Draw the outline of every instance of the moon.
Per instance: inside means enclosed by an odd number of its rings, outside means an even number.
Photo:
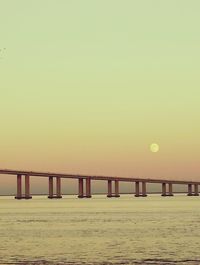
[[[150,146],[150,151],[154,153],[158,152],[160,148],[159,149],[159,145],[156,143],[152,143]]]

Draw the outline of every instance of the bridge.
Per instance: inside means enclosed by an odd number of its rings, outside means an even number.
[[[187,185],[188,189],[187,196],[199,196],[199,192],[198,188],[200,184],[200,182],[192,181],[177,180],[161,179],[142,178],[128,177],[130,178],[123,177],[101,176],[90,176],[73,174],[57,173],[48,172],[26,171],[14,170],[4,169],[0,169],[0,175],[15,175],[17,180],[16,190],[16,194],[15,199],[31,199],[32,197],[30,191],[30,177],[44,177],[48,178],[49,193],[48,196],[49,199],[57,199],[62,198],[61,189],[61,180],[64,178],[77,179],[78,185],[78,198],[92,198],[91,184],[92,180],[105,181],[107,182],[107,197],[120,197],[119,186],[119,182],[130,182],[135,184],[135,197],[147,197],[147,183],[161,183],[162,189],[161,196],[173,196],[173,184]],[[24,177],[25,192],[26,193],[22,194],[22,179]],[[55,193],[54,190],[54,178],[56,181]],[[112,190],[112,183],[114,183],[114,190]]]

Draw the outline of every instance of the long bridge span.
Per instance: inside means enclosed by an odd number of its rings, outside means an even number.
[[[0,175],[15,175],[17,181],[16,190],[16,194],[15,199],[31,199],[32,197],[30,191],[30,177],[47,177],[48,179],[49,192],[48,197],[50,199],[55,199],[62,198],[61,189],[61,180],[64,178],[77,179],[78,185],[78,198],[92,198],[92,193],[91,186],[92,180],[107,181],[107,197],[120,197],[119,184],[121,182],[132,182],[135,186],[135,197],[147,197],[147,183],[161,183],[162,189],[161,196],[173,196],[173,184],[187,185],[188,189],[187,196],[199,196],[199,192],[198,188],[200,184],[200,182],[194,181],[175,180],[163,179],[140,178],[132,177],[128,177],[100,176],[90,175],[92,176],[75,174],[56,173],[48,172],[28,171],[14,170],[4,169],[0,169]],[[25,192],[26,193],[22,194],[22,184],[23,186],[22,178],[24,177]],[[54,191],[54,178],[56,181],[56,186]],[[114,183],[114,189],[112,189],[112,183]]]

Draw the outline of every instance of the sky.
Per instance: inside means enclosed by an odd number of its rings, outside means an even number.
[[[0,116],[1,120],[0,135],[0,168],[35,170],[85,174],[123,176],[200,180],[200,87],[200,77],[199,73],[200,61],[200,18],[199,14],[200,4],[198,0],[76,0],[0,0]],[[159,153],[151,153],[149,147],[152,142],[160,145]],[[5,176],[3,186],[7,187],[9,182]]]

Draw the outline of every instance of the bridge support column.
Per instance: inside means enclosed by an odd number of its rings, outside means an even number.
[[[56,177],[56,192],[57,198],[62,198],[61,193],[61,178],[60,177]]]
[[[91,198],[92,197],[91,194],[91,179],[90,178],[86,178],[86,198]]]
[[[199,196],[198,185],[199,184],[194,184],[194,193],[193,190],[193,185],[192,184],[188,184],[188,192],[187,196]]]
[[[22,176],[23,175],[19,174],[17,176],[17,196],[16,194],[15,199],[30,199],[33,197],[31,196],[30,195],[30,178],[29,180],[30,176],[29,175],[25,175],[25,193],[23,196],[22,191]]]
[[[86,182],[85,186],[86,184],[85,189],[85,195],[84,192],[84,180],[83,178],[79,178],[78,181],[78,198],[89,198],[93,197],[91,195],[91,180],[90,178],[86,178],[85,181]]]
[[[142,190],[140,193],[140,182],[139,181],[136,181],[135,184],[135,197],[146,197],[147,196],[146,189],[146,182],[141,182],[142,183]]]
[[[22,175],[18,174],[17,177],[17,196],[16,194],[15,199],[22,199]]]
[[[145,197],[147,196],[146,189],[146,182],[142,182],[142,195],[140,196]]]
[[[199,184],[194,184],[194,196],[199,196],[198,185]]]
[[[193,195],[192,190],[192,184],[188,184],[188,192],[187,196],[192,196]]]
[[[53,197],[53,178],[51,175],[49,178],[49,194],[48,198],[52,199]]]
[[[120,197],[119,192],[119,181],[117,180],[115,180],[115,193],[114,197]]]
[[[108,191],[107,196],[108,198],[115,197],[120,197],[119,192],[119,181],[117,180],[114,181],[115,185],[115,189],[113,194],[112,189],[112,180],[108,180]]]
[[[78,180],[78,198],[84,198],[84,193],[83,184],[83,180],[84,179],[80,178]]]
[[[112,197],[112,180],[108,180],[108,192],[107,197],[110,198]]]
[[[172,183],[168,183],[168,192],[167,189],[167,183],[162,183],[162,195],[160,195],[165,197],[166,196],[173,196],[173,188]]]
[[[140,195],[140,188],[139,190],[140,186],[138,181],[136,182],[135,183],[135,197],[139,197]]]
[[[166,192],[166,183],[162,183],[162,195],[160,196],[166,196],[167,195]]]
[[[30,199],[33,197],[31,196],[30,195],[30,176],[29,175],[25,175],[25,199]]]
[[[54,195],[53,183],[54,181],[53,182],[54,177],[53,176],[49,176],[49,194],[48,198],[51,199],[57,199],[62,198],[61,193],[61,177],[56,177],[56,195]]]
[[[172,183],[167,184],[169,185],[169,191],[168,196],[175,196],[173,194],[173,190]]]

